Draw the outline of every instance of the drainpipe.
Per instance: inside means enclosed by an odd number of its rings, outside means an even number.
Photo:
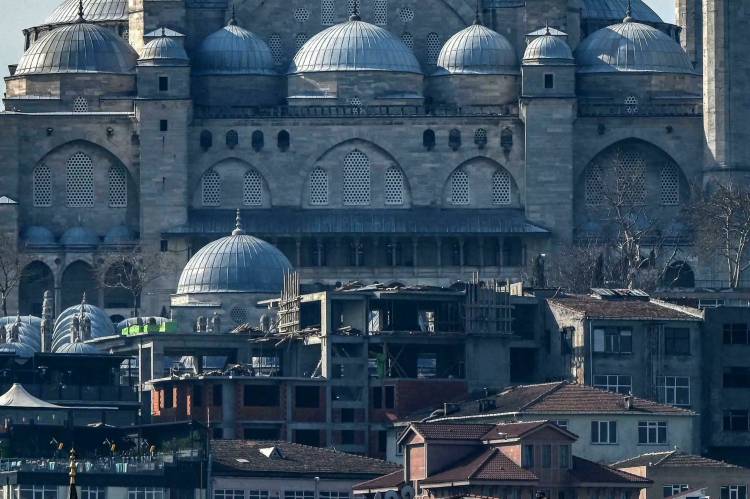
[[[593,327],[593,322],[589,319],[589,352],[590,362],[589,366],[590,376],[590,386],[594,386],[593,380],[594,376],[593,367],[594,362],[593,361],[594,346]]]

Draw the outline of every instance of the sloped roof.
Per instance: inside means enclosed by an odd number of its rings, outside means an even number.
[[[482,437],[495,428],[495,424],[466,424],[444,423],[414,423],[411,427],[426,440],[480,440]]]
[[[633,299],[613,300],[601,299],[585,295],[572,295],[564,297],[550,298],[546,301],[551,305],[558,306],[582,314],[589,318],[606,319],[649,320],[666,320],[701,321],[698,311],[694,314],[675,308],[654,300],[646,301]]]
[[[664,467],[686,467],[717,468],[742,469],[742,467],[722,461],[716,460],[701,456],[685,453],[675,449],[674,451],[647,453],[625,460],[615,463],[612,466],[619,468],[626,468],[646,466],[663,468]]]
[[[32,395],[19,383],[14,383],[8,391],[0,397],[0,406],[4,407],[32,409],[64,409],[64,407],[47,402]]]
[[[631,484],[649,484],[653,482],[647,478],[625,472],[610,466],[593,462],[573,455],[572,462],[573,466],[569,473],[572,479],[579,483],[608,483]]]
[[[443,471],[427,477],[421,484],[425,485],[449,482],[464,481],[536,481],[540,480],[534,473],[519,466],[496,448],[485,448],[480,452],[472,455],[462,460]]]
[[[353,488],[354,493],[358,495],[361,494],[368,493],[368,491],[385,490],[385,489],[392,490],[398,489],[404,482],[404,471],[400,469],[389,474],[355,485]]]
[[[289,476],[302,475],[357,478],[364,479],[392,473],[400,467],[381,460],[340,452],[335,450],[279,441],[215,440],[211,440],[211,448],[214,458],[214,472],[220,476],[223,472],[256,476]],[[274,448],[279,452],[272,457],[265,456],[260,450]]]

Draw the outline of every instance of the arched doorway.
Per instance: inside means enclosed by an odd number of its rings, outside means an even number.
[[[54,291],[54,279],[52,271],[47,265],[40,261],[34,261],[26,266],[22,272],[19,284],[19,313],[22,315],[30,315],[41,316],[44,291]]]
[[[670,263],[665,272],[663,278],[663,285],[668,288],[691,288],[695,287],[695,279],[693,270],[687,263],[680,261]]]
[[[92,267],[88,264],[82,261],[76,261],[67,267],[63,273],[61,285],[62,291],[61,306],[63,310],[71,306],[81,303],[81,299],[84,292],[86,293],[88,303],[93,304],[98,304],[98,300],[96,275]]]

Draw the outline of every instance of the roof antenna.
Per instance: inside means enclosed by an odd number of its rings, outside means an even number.
[[[628,0],[627,4],[626,15],[623,21],[624,23],[628,23],[633,21],[632,14],[632,0]]]
[[[476,0],[475,13],[474,25],[479,25],[481,24],[480,19],[480,0]]]
[[[78,5],[78,17],[77,22],[85,22],[84,15],[83,0],[79,0]]]
[[[235,228],[232,232],[233,237],[234,236],[243,235],[246,233],[245,232],[242,227],[241,214],[240,209],[236,209],[236,224]]]
[[[359,1],[361,0],[354,0],[353,5],[353,9],[352,14],[349,19],[351,21],[361,21],[361,17],[359,11]]]
[[[232,14],[230,19],[228,25],[235,25],[236,23],[236,5],[233,1],[232,3]]]

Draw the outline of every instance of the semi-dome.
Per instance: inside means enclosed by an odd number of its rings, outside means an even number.
[[[71,342],[70,328],[73,321],[73,317],[80,314],[83,306],[83,312],[88,316],[91,321],[91,338],[95,338],[113,336],[117,334],[111,320],[104,310],[93,305],[83,303],[83,304],[71,306],[63,311],[58,317],[54,325],[52,341],[52,349],[54,353],[63,345]]]
[[[22,232],[22,239],[28,246],[50,246],[56,244],[55,236],[48,228],[41,226],[29,226]]]
[[[289,74],[316,72],[365,71],[384,71],[422,74],[419,63],[412,52],[401,40],[385,29],[360,20],[359,16],[352,16],[348,22],[342,23],[323,30],[306,42],[296,54],[288,70]]]
[[[128,0],[83,0],[82,5],[86,19],[91,22],[122,21],[128,21]],[[79,0],[65,0],[56,8],[52,12],[44,21],[44,25],[51,25],[73,23],[78,19],[79,5]]]
[[[196,53],[196,74],[208,74],[213,75],[232,74],[275,75],[273,57],[267,44],[259,37],[253,33],[238,26],[231,20],[228,25],[206,37],[199,47]]]
[[[60,241],[63,246],[70,247],[88,247],[97,246],[99,243],[99,238],[95,232],[90,229],[78,226],[66,230],[61,237]]]
[[[154,65],[172,65],[176,64],[183,65],[187,64],[189,60],[188,56],[181,42],[172,37],[165,36],[163,35],[148,42],[144,47],[138,62],[139,65],[150,63]]]
[[[688,56],[681,46],[660,30],[647,25],[627,19],[622,23],[606,27],[595,32],[585,39],[578,47],[575,55],[579,73],[645,72],[694,74],[694,69]]]
[[[436,75],[447,74],[514,74],[518,72],[515,50],[507,39],[501,34],[482,25],[477,22],[452,36],[443,46],[437,60],[437,68]]]
[[[528,44],[524,53],[523,60],[523,64],[572,64],[574,60],[572,52],[569,46],[562,37],[549,34],[545,34],[534,39]]]
[[[642,0],[610,0],[583,0],[582,10],[581,11],[582,19],[613,20],[620,20],[630,5],[632,9],[631,17],[639,21],[654,23],[661,23],[663,22],[659,15]]]
[[[124,41],[107,28],[83,22],[58,27],[48,32],[35,41],[26,51],[21,58],[14,74],[15,76],[57,73],[103,73],[126,74],[131,73],[136,65],[137,53]]]
[[[134,243],[136,238],[134,232],[128,227],[124,225],[118,225],[108,230],[104,237],[104,244],[109,245],[122,245]]]
[[[292,269],[291,264],[281,251],[267,242],[246,234],[242,231],[238,216],[237,227],[230,236],[224,237],[205,246],[192,257],[183,270],[178,283],[177,293],[253,292],[258,293],[277,293],[282,290],[284,273]]]

